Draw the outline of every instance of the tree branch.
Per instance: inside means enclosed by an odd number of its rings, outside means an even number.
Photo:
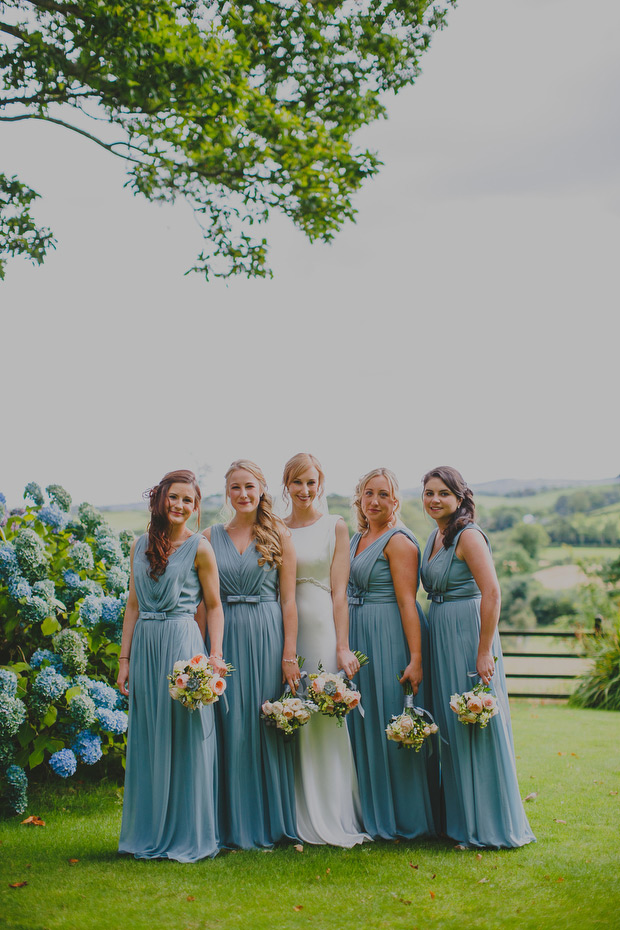
[[[6,117],[0,116],[0,121],[18,121],[30,119],[34,119],[41,120],[55,124],[79,134],[92,141],[110,153],[124,160],[134,162],[138,164],[145,164],[142,160],[120,152],[115,151],[115,147],[122,146],[135,151],[141,151],[139,147],[131,145],[129,142],[122,142],[106,143],[92,134],[86,131],[64,121],[56,118],[39,114],[22,114],[22,115],[11,117]]]
[[[53,2],[53,0],[25,0],[36,8],[51,12],[56,12],[64,14],[70,13],[80,20],[84,21],[83,12],[79,6],[71,4],[62,4]]]

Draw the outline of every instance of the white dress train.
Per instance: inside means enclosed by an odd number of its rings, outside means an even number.
[[[297,732],[295,766],[295,790],[298,837],[309,844],[328,844],[348,848],[371,839],[363,830],[358,788],[350,742],[346,725],[339,727],[336,719],[317,713]],[[303,670],[310,674],[316,672],[320,661],[325,671],[336,672],[336,640],[330,584],[331,564],[334,552],[337,515],[326,514],[310,526],[290,529],[297,556],[297,580],[296,597],[298,616],[298,654],[306,659]]]

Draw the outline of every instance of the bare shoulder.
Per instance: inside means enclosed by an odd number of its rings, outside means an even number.
[[[210,543],[211,537],[211,527],[208,527],[202,531],[202,534],[205,539]]]
[[[336,538],[346,538],[348,541],[349,535],[348,528],[346,522],[341,516],[337,516],[337,518],[335,521],[335,528]]]
[[[467,561],[467,556],[483,556],[490,555],[489,548],[486,539],[480,530],[476,527],[471,526],[462,531],[459,538],[455,552],[456,556]]]
[[[396,555],[405,556],[413,554],[417,554],[417,548],[411,539],[405,533],[398,532],[393,534],[385,547],[384,552],[388,555]]]

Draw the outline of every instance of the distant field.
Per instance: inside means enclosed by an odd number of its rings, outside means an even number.
[[[102,515],[107,523],[116,531],[129,530],[137,535],[141,535],[146,529],[149,518],[149,514],[147,510],[108,510],[102,511]]]
[[[602,561],[609,561],[617,559],[620,555],[620,547],[585,547],[565,545],[558,546],[546,547],[540,551],[539,557],[541,561],[546,561],[558,564],[569,564],[574,563],[578,560],[598,564]]]

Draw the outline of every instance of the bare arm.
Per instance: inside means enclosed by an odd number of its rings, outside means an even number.
[[[204,640],[208,628],[210,643],[210,663],[212,667],[225,675],[226,665],[222,657],[222,645],[224,622],[224,616],[219,593],[219,579],[215,555],[209,542],[205,539],[199,543],[196,556],[195,564],[202,590],[204,610],[198,609],[196,616]]]
[[[286,682],[294,695],[296,692],[296,683],[299,679],[300,673],[296,658],[298,620],[295,596],[296,592],[296,555],[290,534],[283,534],[283,562],[279,569],[280,600],[283,620],[284,641],[282,659],[282,680]]]
[[[330,580],[336,638],[337,665],[350,679],[359,669],[359,662],[350,649],[349,642],[349,620],[347,596],[346,592],[350,569],[349,542],[348,531],[344,520],[340,519],[336,522],[335,533],[335,547],[331,565]]]
[[[484,684],[488,684],[494,672],[495,664],[492,652],[492,643],[499,619],[501,603],[501,593],[492,557],[485,538],[476,530],[462,532],[454,555],[466,562],[481,592],[481,631],[476,666],[477,672]]]
[[[413,694],[417,694],[422,678],[421,629],[416,603],[418,563],[418,551],[413,542],[401,533],[393,534],[384,551],[389,564],[403,628],[410,652],[410,660],[400,680],[402,684],[407,680],[411,683]]]
[[[131,569],[128,598],[124,615],[117,684],[121,693],[126,697],[129,693],[128,686],[130,654],[135,626],[139,615],[139,606],[135,590],[133,568],[135,540],[131,547],[130,556]]]

